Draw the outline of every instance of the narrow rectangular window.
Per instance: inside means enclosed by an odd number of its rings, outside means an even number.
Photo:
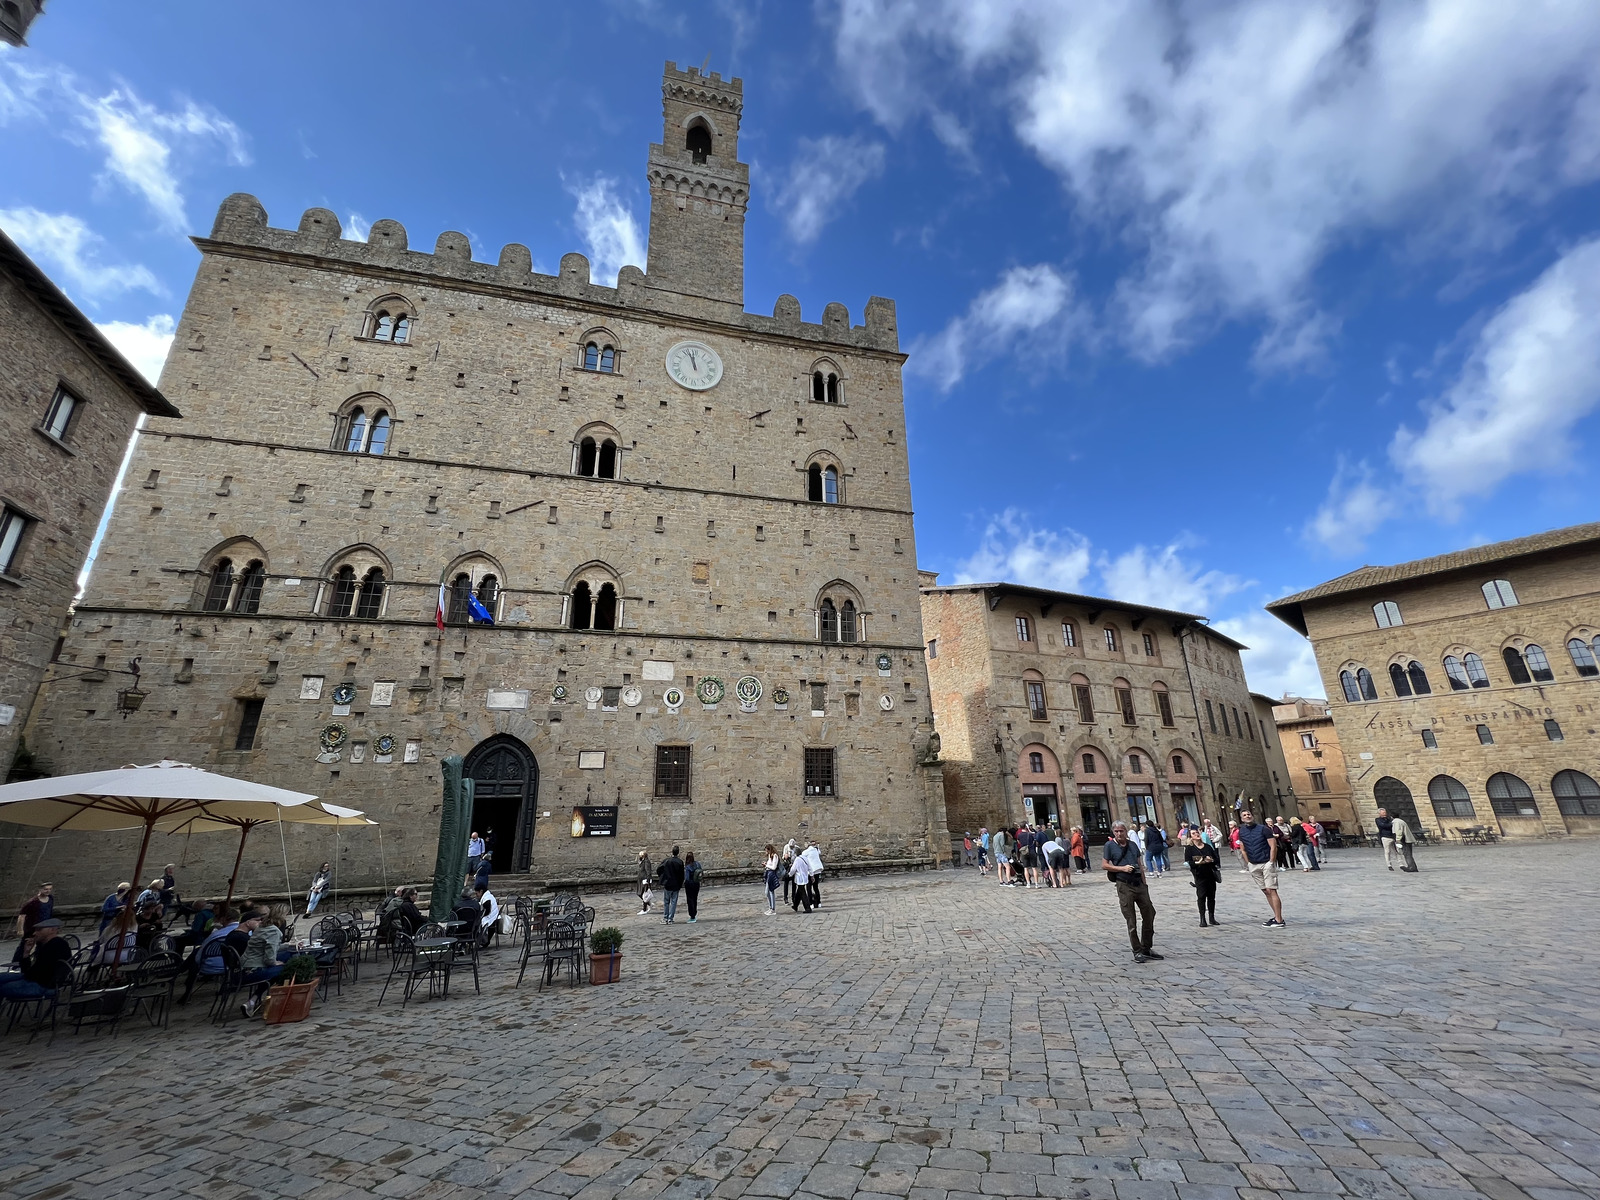
[[[77,397],[63,387],[58,386],[43,424],[44,430],[56,439],[64,439],[75,411],[79,404]]]
[[[1306,732],[1301,734],[1301,740],[1303,748],[1308,749],[1313,749],[1317,747],[1317,742],[1315,734],[1311,732]]]
[[[835,796],[835,752],[833,748],[817,748],[807,747],[804,752],[804,793],[808,796]]]
[[[607,686],[603,688],[602,711],[617,711],[619,706],[621,687],[617,686]]]
[[[1073,684],[1074,697],[1080,722],[1087,723],[1093,723],[1095,719],[1091,690],[1090,686],[1086,684]]]
[[[1211,700],[1207,698],[1204,703],[1210,729],[1213,734],[1217,733],[1218,729]]]
[[[1131,725],[1136,723],[1136,719],[1132,691],[1128,688],[1117,688],[1116,692],[1123,723]]]
[[[937,659],[938,655],[937,643],[937,639],[932,639],[927,644],[927,653],[929,659]]]
[[[1142,634],[1144,649],[1144,653],[1148,656],[1156,656],[1155,644],[1153,635],[1149,633]]]
[[[1227,706],[1219,702],[1217,706],[1221,721],[1222,733],[1226,736],[1232,736],[1232,731],[1229,725]]]
[[[1432,730],[1422,730],[1421,737],[1424,747],[1430,749],[1437,749],[1437,741],[1436,736]]]
[[[1063,645],[1070,648],[1078,646],[1075,626],[1070,622],[1062,622],[1062,633]]]
[[[1549,719],[1544,721],[1544,727],[1548,740],[1553,742],[1564,741],[1564,736],[1560,725],[1557,720]]]
[[[1236,728],[1243,728],[1248,735],[1250,740],[1254,741],[1254,727],[1248,723],[1241,720],[1237,708],[1234,708],[1234,715]]]
[[[1480,744],[1487,745],[1494,745],[1494,740],[1493,735],[1488,725],[1480,724],[1476,726],[1477,734]]]
[[[8,506],[0,507],[0,574],[12,574],[14,568],[17,564],[23,535],[29,522],[23,514]]]
[[[1175,723],[1172,706],[1169,693],[1163,690],[1156,692],[1157,705],[1162,725],[1166,727],[1173,727]]]
[[[1325,769],[1316,769],[1308,771],[1313,792],[1329,792]]]
[[[1118,646],[1117,633],[1115,627],[1106,627],[1104,630],[1104,637],[1107,650],[1114,653],[1118,651]]]
[[[1044,683],[1030,680],[1025,682],[1025,686],[1031,719],[1036,720],[1048,720],[1046,705]]]
[[[248,751],[253,749],[255,739],[264,703],[264,699],[245,699],[240,702],[240,719],[234,749],[238,751]]]
[[[657,745],[656,750],[655,783],[654,794],[659,797],[688,798],[690,794],[691,774],[691,747],[687,745]]]
[[[1031,641],[1031,632],[1030,621],[1028,617],[1024,615],[1018,615],[1016,618],[1016,624],[1017,634],[1019,642],[1027,643]]]

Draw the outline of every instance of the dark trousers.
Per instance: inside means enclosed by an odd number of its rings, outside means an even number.
[[[1404,859],[1404,865],[1401,869],[1408,872],[1417,872],[1419,869],[1415,863],[1412,844],[1409,842],[1401,844],[1400,848]]]
[[[1215,922],[1215,904],[1218,882],[1208,871],[1202,876],[1196,876],[1195,883],[1197,894],[1197,904],[1202,924],[1206,923],[1208,915],[1211,921]]]
[[[814,873],[807,885],[810,903],[810,907],[820,907],[821,902],[820,889],[820,875]]]
[[[813,906],[810,883],[802,884],[796,882],[793,889],[792,910],[799,911],[802,905],[807,913],[812,912]]]
[[[785,869],[779,868],[783,873],[783,899],[785,903],[789,903],[791,896],[791,890],[794,885],[791,875]]]
[[[698,885],[685,887],[685,896],[689,919],[694,920],[697,916],[700,889]]]
[[[1142,881],[1136,887],[1118,883],[1116,887],[1119,905],[1126,922],[1133,952],[1137,954],[1147,952],[1152,948],[1155,907],[1149,896],[1148,888]],[[1138,929],[1142,917],[1142,933]]]

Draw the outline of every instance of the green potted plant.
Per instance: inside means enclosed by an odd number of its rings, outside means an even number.
[[[597,930],[591,935],[590,982],[595,985],[613,983],[619,981],[621,956],[620,949],[624,936],[620,928],[606,927]]]
[[[297,1022],[308,1017],[318,982],[319,967],[316,959],[309,955],[301,954],[288,959],[277,982],[269,989],[262,1020],[271,1024]]]

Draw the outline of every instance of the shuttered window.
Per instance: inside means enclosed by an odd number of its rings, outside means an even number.
[[[1075,702],[1078,712],[1079,720],[1084,723],[1093,723],[1095,718],[1091,690],[1088,684],[1074,684],[1073,689]]]

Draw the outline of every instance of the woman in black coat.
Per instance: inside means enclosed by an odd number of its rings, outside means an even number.
[[[1191,872],[1192,880],[1197,892],[1200,926],[1217,925],[1215,914],[1215,902],[1220,870],[1219,851],[1204,840],[1197,829],[1191,829],[1188,842],[1184,850],[1184,858]]]

